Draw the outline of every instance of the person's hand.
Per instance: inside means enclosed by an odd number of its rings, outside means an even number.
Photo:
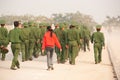
[[[62,50],[63,49],[60,49],[60,53]]]
[[[5,46],[1,45],[0,47],[3,48]]]
[[[105,49],[105,46],[103,46],[103,49]]]
[[[66,44],[66,48],[69,48],[68,44],[67,46]]]
[[[42,50],[42,54],[44,54],[44,50]]]

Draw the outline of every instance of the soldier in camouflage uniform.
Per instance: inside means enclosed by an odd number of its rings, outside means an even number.
[[[57,59],[58,63],[65,63],[66,56],[65,53],[66,55],[65,51],[66,47],[65,48],[66,44],[65,42],[66,38],[66,35],[64,29],[64,24],[61,23],[60,26],[60,28],[57,27],[55,30],[55,32],[58,38],[62,48],[62,52],[60,52],[60,51],[56,46],[55,49],[57,55]],[[58,25],[57,24],[57,26],[58,26]]]
[[[91,42],[94,43],[94,52],[95,64],[100,63],[102,59],[101,60],[102,52],[102,47],[105,46],[104,40],[105,42],[104,37],[104,35],[101,31],[100,33],[101,27],[101,25],[97,25],[96,28],[97,32],[95,32],[93,33],[91,38]]]
[[[21,46],[22,58],[22,62],[27,61],[28,60],[29,52],[29,34],[30,32],[28,27],[28,23],[26,22],[24,23],[23,24],[23,28],[21,30],[21,36],[20,34],[21,38],[22,42],[21,41]]]
[[[61,32],[58,24],[57,26],[56,24],[55,29],[54,31],[59,41],[60,41],[60,34]],[[55,51],[57,55],[57,62],[60,63],[61,55],[60,49],[56,47],[55,46]]]
[[[65,63],[66,59],[66,55],[67,57],[66,53],[65,48],[66,50],[66,37],[67,39],[66,33],[64,29],[64,25],[62,26],[60,26],[60,32],[61,30],[60,37],[60,42],[62,49],[60,62],[63,63]]]
[[[13,55],[13,60],[12,61],[11,68],[12,70],[16,70],[16,68],[14,67],[20,68],[20,64],[18,60],[18,56],[20,52],[21,46],[21,38],[20,37],[21,31],[19,27],[22,25],[18,22],[20,21],[14,21],[14,24],[15,28],[11,30],[10,29],[9,36],[9,40],[11,43],[11,47]]]
[[[80,52],[81,42],[81,35],[80,26],[78,25],[76,26],[76,30],[79,34],[79,39],[80,43],[78,48],[78,52],[76,56],[78,56],[79,50]]]
[[[78,47],[80,43],[79,36],[79,34],[77,30],[76,32],[75,26],[71,25],[70,27],[72,28],[68,30],[70,31],[67,32],[67,45],[65,45],[69,47],[69,63],[73,65],[75,65],[75,59],[78,52]]]
[[[33,54],[35,58],[38,58],[39,56],[40,51],[41,53],[41,39],[42,41],[41,32],[41,28],[37,28],[39,27],[39,24],[37,23],[35,23],[35,27],[36,31],[35,29],[36,33],[35,31],[35,37],[36,41],[35,42],[34,53]]]
[[[29,22],[28,23],[30,31],[29,38],[29,60],[33,60],[32,55],[33,57],[33,55],[35,44],[36,39],[35,36],[36,30],[35,32],[36,28],[34,26],[34,22],[31,21]]]
[[[6,53],[2,50],[5,48],[6,48],[9,42],[8,39],[8,31],[5,27],[5,21],[4,20],[0,20],[0,26],[1,24],[0,31],[0,53],[2,53],[2,58],[0,59],[4,61],[6,56]]]
[[[48,26],[48,24],[46,23],[41,23],[40,22],[39,27],[41,27],[41,37],[42,39],[44,35],[46,31],[46,26]],[[45,53],[40,55],[44,56],[46,55],[46,51],[43,52]],[[42,44],[42,40],[41,41],[41,46]]]
[[[68,51],[69,53],[68,48],[66,45],[65,50],[65,63],[68,59],[69,57],[68,54],[69,54]],[[65,46],[67,43],[67,34],[68,28],[67,30],[67,26],[66,24],[64,28],[66,29],[64,29],[65,35]]]
[[[87,48],[90,52],[89,42],[91,38],[91,34],[89,29],[85,26],[83,26],[83,28],[82,37],[81,35],[83,42],[83,48],[85,53],[86,51],[86,46]]]

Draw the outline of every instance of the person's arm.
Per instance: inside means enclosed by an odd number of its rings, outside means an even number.
[[[91,43],[93,43],[93,40],[94,32],[91,37]]]
[[[104,49],[105,47],[105,40],[103,32],[102,34],[102,45]]]
[[[53,38],[54,37],[55,44],[60,50],[61,48],[61,46],[59,41],[58,40],[57,36],[54,34]]]

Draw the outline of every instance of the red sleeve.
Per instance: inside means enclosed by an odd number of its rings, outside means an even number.
[[[58,40],[58,39],[54,33],[54,38],[55,44],[60,50],[61,48],[61,46],[59,41]]]
[[[45,34],[42,41],[42,50],[46,49],[45,48]]]

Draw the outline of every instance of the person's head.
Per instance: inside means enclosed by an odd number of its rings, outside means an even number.
[[[76,27],[74,25],[70,25],[69,29],[70,28],[71,29]]]
[[[64,30],[64,26],[60,26],[60,30]]]
[[[47,31],[50,31],[50,36],[52,37],[53,30],[52,30],[51,26],[47,26]]]
[[[29,27],[33,27],[34,23],[33,21],[29,21],[28,24]]]
[[[52,30],[51,26],[47,26],[47,30],[50,31]]]
[[[24,28],[27,28],[28,27],[28,23],[26,22],[23,23]]]
[[[15,27],[19,27],[21,23],[18,21],[14,21],[14,25]]]
[[[59,24],[57,24],[56,23],[55,28],[59,28]]]
[[[101,25],[97,25],[96,28],[97,31],[100,31],[102,26]]]

